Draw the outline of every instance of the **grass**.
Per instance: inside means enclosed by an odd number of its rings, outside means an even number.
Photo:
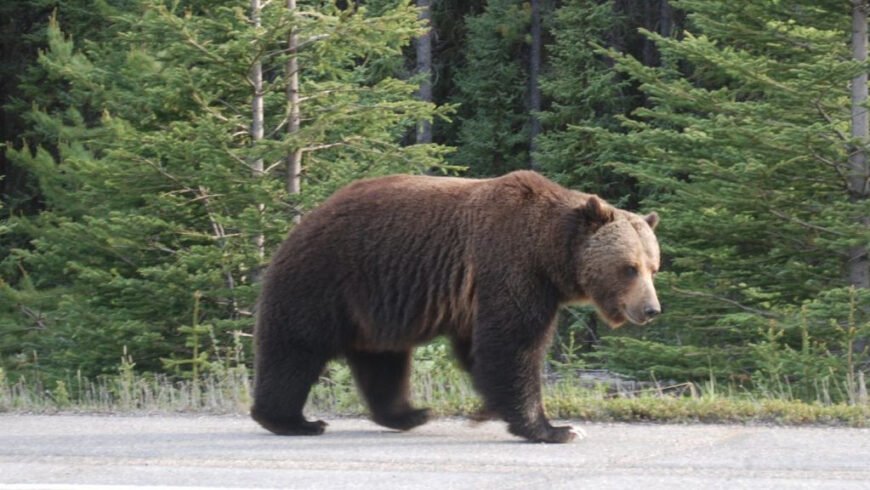
[[[817,402],[809,403],[799,400],[776,398],[759,398],[750,394],[724,396],[696,389],[695,394],[683,395],[666,394],[654,389],[644,391],[634,396],[602,396],[594,391],[561,382],[549,388],[545,401],[548,412],[552,417],[608,422],[710,423],[749,423],[791,425],[827,425],[857,427],[867,427],[870,423],[870,404],[824,404]]]
[[[629,392],[615,393],[601,385],[582,386],[572,379],[564,377],[545,386],[545,403],[549,415],[554,418],[607,422],[718,423],[802,425],[808,424],[859,427],[870,427],[870,403],[835,404],[803,401],[745,392],[722,394],[714,388],[685,384],[681,390],[663,389],[657,386]],[[250,376],[245,367],[202,374],[197,380],[175,381],[165,376],[142,375],[122,368],[119,374],[89,380],[76,375],[47,387],[24,379],[8,380],[0,373],[0,412],[55,413],[62,412],[109,413],[182,413],[245,414],[250,404]],[[440,416],[460,416],[475,413],[481,405],[467,377],[456,368],[421,362],[413,375],[414,397],[419,405],[429,407]],[[309,397],[308,410],[315,413],[345,416],[358,416],[366,414],[347,367],[339,363],[332,363]]]
[[[121,412],[158,413],[174,412],[235,413],[244,413],[250,405],[250,385],[248,371],[242,368],[219,372],[206,373],[195,380],[175,381],[164,375],[143,375],[121,369],[121,374],[90,379],[79,376],[72,376],[65,380],[57,380],[52,387],[21,378],[12,382],[4,377],[0,369],[0,412],[55,413],[60,412],[113,413]]]

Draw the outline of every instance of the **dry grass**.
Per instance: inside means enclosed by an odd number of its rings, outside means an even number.
[[[812,424],[864,427],[870,426],[870,403],[839,404],[811,403],[779,397],[759,397],[744,393],[718,394],[715,389],[687,384],[677,387],[656,387],[617,393],[603,385],[582,387],[574,380],[563,378],[548,384],[545,390],[545,405],[552,418],[615,422],[710,423],[769,423],[789,425]],[[0,370],[0,412],[38,412],[188,413],[245,414],[250,404],[250,375],[244,367],[221,372],[206,373],[197,381],[174,381],[165,376],[144,376],[122,369],[119,375],[90,380],[75,376],[48,387],[22,379],[14,381],[5,378]],[[436,414],[447,416],[471,414],[478,410],[480,403],[467,377],[454,368],[434,367],[428,371],[425,366],[414,374],[415,399],[419,405],[432,407]],[[334,362],[312,391],[308,407],[313,412],[340,415],[365,415],[365,411],[346,366]]]

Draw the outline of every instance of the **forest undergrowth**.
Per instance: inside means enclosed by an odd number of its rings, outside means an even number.
[[[664,381],[640,382],[600,370],[585,369],[583,361],[575,359],[571,362],[548,363],[545,374],[544,403],[551,418],[601,422],[712,423],[752,423],[786,425],[807,424],[858,427],[870,426],[870,408],[865,377],[860,373],[856,379],[820,385],[817,399],[808,401],[798,398],[786,377],[774,388],[752,391],[734,384],[721,386],[713,377],[705,383]],[[89,379],[73,372],[65,379],[54,379],[53,384],[45,383],[38,372],[11,380],[0,370],[0,413],[24,413],[201,414],[246,415],[251,401],[252,374],[241,358],[228,356],[219,361],[202,362],[196,377],[137,373],[133,358],[125,353],[121,358],[117,373]],[[473,418],[482,406],[468,376],[456,366],[444,342],[436,342],[417,350],[412,382],[413,397],[417,405],[430,407],[436,416]],[[340,360],[329,364],[309,396],[307,412],[327,417],[366,417],[366,408],[360,398],[347,365]],[[855,390],[849,401],[835,401],[830,390],[847,390]]]

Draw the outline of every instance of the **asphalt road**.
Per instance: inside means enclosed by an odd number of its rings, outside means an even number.
[[[270,435],[244,417],[148,416],[33,416],[0,414],[0,490],[41,488],[52,490],[92,488],[127,489],[178,487],[239,488],[324,488],[347,489],[436,488],[440,489],[585,488],[687,489],[702,488],[870,488],[870,429],[762,427],[758,426],[578,424],[587,434],[587,438],[564,446],[524,443],[508,434],[501,423],[489,422],[475,427],[462,420],[437,420],[408,433],[391,432],[359,419],[332,419],[325,436],[288,438]]]

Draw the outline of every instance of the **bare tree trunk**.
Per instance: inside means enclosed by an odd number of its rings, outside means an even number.
[[[852,80],[851,89],[851,135],[856,145],[852,150],[849,159],[848,185],[851,199],[860,202],[866,201],[868,197],[868,177],[870,177],[866,147],[869,141],[867,104],[868,96],[868,75],[865,71]],[[852,54],[855,61],[866,62],[868,35],[867,28],[867,6],[865,0],[853,0]],[[850,249],[848,267],[850,284],[861,289],[870,287],[870,273],[867,247],[858,245]],[[870,226],[870,216],[860,216],[859,226],[866,227]]]
[[[433,102],[432,87],[432,32],[430,0],[417,0],[416,5],[420,9],[419,18],[423,20],[427,29],[426,32],[416,39],[416,74],[423,75],[418,95],[419,99],[428,102]],[[418,122],[416,143],[420,144],[432,142],[432,129],[430,121],[426,120]]]
[[[537,138],[541,131],[541,123],[538,115],[542,107],[539,81],[542,61],[541,57],[542,47],[541,16],[541,0],[531,0],[531,47],[529,73],[530,144],[530,165],[532,169],[538,170],[539,166],[535,156],[537,149]]]
[[[288,49],[289,57],[286,65],[287,87],[287,95],[288,118],[287,133],[291,135],[297,133],[300,127],[299,88],[298,63],[297,55],[298,41],[296,31],[291,27],[288,38]],[[287,166],[287,189],[289,194],[293,195],[299,193],[301,189],[302,148],[298,147],[286,156]],[[287,0],[287,9],[294,15],[296,8],[296,0]],[[300,214],[296,213],[293,218],[294,222],[299,222]]]
[[[253,87],[252,114],[251,134],[254,146],[264,138],[263,80],[262,65],[259,54],[251,68],[251,82]],[[261,5],[260,0],[251,0],[251,12],[252,20],[255,29],[261,28]],[[258,157],[251,162],[251,169],[254,177],[258,178],[262,177],[264,168],[262,157]],[[258,255],[261,260],[265,257],[265,241],[263,233],[259,233],[254,239]],[[264,204],[258,204],[257,206],[261,216],[264,211]]]

